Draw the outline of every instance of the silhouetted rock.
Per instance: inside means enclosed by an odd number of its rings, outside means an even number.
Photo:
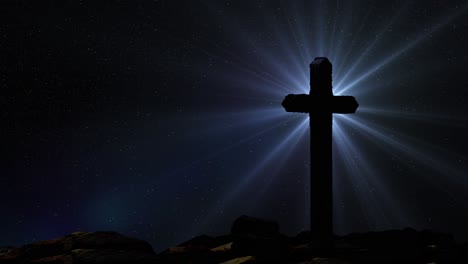
[[[241,257],[237,258],[227,261],[220,263],[223,264],[241,264],[254,263],[256,259],[254,256],[243,256],[245,257]]]
[[[235,256],[231,253],[232,238],[228,236],[211,237],[211,236],[202,235],[202,236],[195,237],[185,242],[174,247],[171,247],[159,254],[160,263],[220,263],[229,260]]]
[[[283,257],[287,251],[287,243],[285,237],[280,234],[278,224],[275,222],[247,216],[244,215],[235,220],[231,229],[231,235],[233,239],[232,249],[236,255],[246,255],[261,256],[264,258],[273,258],[278,259],[278,257]]]
[[[279,228],[277,222],[271,221],[255,218],[244,215],[235,220],[231,228],[231,235],[236,236],[243,236],[266,237],[273,237],[279,235]]]
[[[0,254],[4,254],[9,252],[11,250],[15,248],[11,246],[3,246],[5,247],[0,247]]]
[[[187,241],[183,243],[178,245],[178,247],[182,247],[199,248],[211,249],[222,245],[233,241],[231,236],[224,236],[214,237],[205,235],[201,235]]]
[[[202,264],[280,263],[311,264],[334,263],[338,264],[369,263],[468,263],[468,243],[457,245],[451,235],[438,233],[429,230],[419,231],[409,228],[401,230],[392,230],[376,232],[356,233],[334,238],[335,250],[326,256],[316,249],[311,249],[308,244],[312,238],[310,231],[305,231],[292,238],[280,234],[278,226],[275,222],[246,216],[242,216],[234,221],[229,235],[217,237],[202,235],[170,248],[156,255],[149,244],[144,241],[124,236],[114,232],[77,232],[64,237],[30,244],[18,248],[8,247],[0,247],[0,264],[24,264],[28,263],[61,264],[67,263],[80,264],[109,264],[113,263],[150,264],[177,264],[181,263]]]
[[[133,263],[154,263],[156,256],[150,244],[142,240],[127,237],[114,232],[76,232],[61,238],[53,239],[29,244],[15,249],[11,249],[7,252],[0,255],[0,263],[46,263],[50,264],[55,263],[128,263],[129,261]]]

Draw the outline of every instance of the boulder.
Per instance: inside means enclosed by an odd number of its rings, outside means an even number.
[[[185,242],[173,247],[171,247],[159,254],[159,257],[162,263],[202,263],[206,264],[213,263],[217,264],[232,258],[231,248],[232,238],[229,236],[224,236],[214,237],[205,235],[201,235],[193,238]]]
[[[231,236],[243,236],[264,237],[274,237],[279,235],[279,228],[277,223],[275,222],[243,215],[235,220],[232,226],[231,231]]]
[[[231,229],[231,235],[233,239],[233,243],[231,247],[234,254],[242,256],[243,255],[261,256],[262,258],[277,259],[281,256],[282,257],[287,251],[287,245],[285,237],[280,234],[278,226],[276,222],[256,218],[243,215],[235,220]]]
[[[7,253],[0,254],[0,263],[45,263],[49,264],[62,263],[126,263],[130,262],[135,263],[145,263],[154,262],[157,258],[150,244],[142,240],[127,237],[115,232],[76,232],[64,237],[28,244],[16,249],[9,249]]]
[[[156,255],[148,243],[141,240],[124,236],[115,232],[78,232],[59,238],[28,244],[18,248],[10,247],[0,247],[0,264],[26,264],[31,263],[54,264],[122,264],[126,263],[137,264],[177,264],[181,263],[202,264],[271,263],[298,263],[306,264],[335,263],[339,264],[354,263],[468,263],[468,243],[457,245],[451,235],[425,230],[420,232],[410,228],[399,230],[392,230],[352,234],[343,236],[335,236],[335,248],[326,254],[320,249],[309,247],[310,242],[313,238],[309,231],[305,231],[294,237],[287,237],[279,233],[278,223],[247,216],[241,216],[233,222],[230,235],[214,237],[204,235],[195,237],[185,242],[170,248]]]

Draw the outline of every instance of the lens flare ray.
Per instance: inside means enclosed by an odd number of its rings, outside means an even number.
[[[221,48],[207,51],[214,59],[232,61],[228,66],[232,71],[218,77],[224,80],[233,80],[232,87],[239,86],[255,95],[239,96],[229,92],[221,95],[247,101],[253,104],[262,102],[261,94],[265,94],[265,98],[273,96],[276,103],[289,93],[309,93],[308,65],[315,56],[327,56],[334,64],[334,95],[356,95],[361,105],[354,117],[335,116],[334,126],[335,160],[341,160],[347,173],[334,176],[338,188],[352,188],[366,226],[372,230],[407,226],[423,222],[422,216],[428,212],[419,211],[413,206],[405,206],[404,196],[389,189],[395,180],[390,174],[367,162],[376,159],[365,151],[378,151],[399,165],[413,171],[412,166],[418,166],[432,172],[424,181],[453,199],[458,199],[448,191],[450,185],[467,186],[461,166],[447,160],[451,157],[459,157],[464,162],[465,155],[447,150],[440,146],[434,146],[417,138],[414,134],[405,135],[407,131],[397,132],[387,127],[384,119],[405,120],[443,126],[465,128],[467,124],[463,117],[457,117],[418,112],[407,112],[374,106],[373,96],[381,92],[391,93],[389,83],[398,81],[389,75],[382,75],[383,69],[390,71],[403,55],[436,36],[464,14],[468,6],[462,6],[449,14],[446,12],[424,22],[427,30],[409,32],[405,42],[387,32],[405,27],[413,2],[405,2],[392,7],[395,12],[389,14],[375,26],[369,23],[378,8],[374,7],[356,11],[352,5],[339,2],[312,1],[314,3],[300,2],[282,2],[278,5],[267,3],[257,6],[252,3],[252,16],[259,15],[266,7],[275,10],[274,15],[266,16],[256,27],[246,21],[225,19],[227,27],[241,29],[232,42],[244,51],[240,55]],[[298,146],[308,135],[304,129],[305,120],[294,128],[289,136],[283,136],[280,132],[277,145],[265,148],[257,164],[248,166],[241,179],[231,182],[228,191],[213,204],[208,214],[203,217],[205,226],[209,226],[241,196],[255,186],[259,191],[254,195],[258,201],[268,193],[269,182],[284,180],[279,172],[288,166],[285,162],[288,157],[278,157],[278,153],[291,153],[286,147]],[[238,115],[246,121],[238,122],[234,126],[245,129],[280,119],[280,113],[266,112],[250,118],[243,114]],[[335,213],[340,216],[340,231],[347,232],[345,219],[351,216],[340,210],[340,205],[335,203]],[[357,17],[336,17],[346,12],[356,12]],[[385,83],[381,82],[369,84],[371,79],[392,79]],[[222,5],[212,3],[212,10],[226,10]],[[352,141],[350,134],[360,135],[361,142]],[[254,137],[239,141],[239,147]],[[247,207],[252,210],[259,205],[252,203]],[[299,227],[304,225],[303,219],[297,222]],[[260,28],[266,28],[269,34],[264,34]],[[260,179],[266,184],[258,187]],[[350,182],[352,186],[346,186],[344,182]],[[336,194],[341,200],[345,197]],[[336,18],[329,21],[328,16]],[[281,128],[277,126],[272,130]],[[451,175],[445,179],[446,174]]]
[[[415,160],[424,165],[439,173],[437,178],[427,179],[425,180],[432,180],[434,183],[434,187],[441,188],[447,195],[451,195],[448,188],[442,186],[453,185],[461,185],[465,186],[468,185],[468,179],[464,178],[464,171],[458,170],[451,164],[443,162],[441,158],[437,158],[437,156],[430,155],[425,151],[423,151],[419,148],[413,147],[414,143],[403,141],[400,137],[398,140],[383,131],[381,126],[378,130],[368,125],[363,121],[358,121],[352,118],[342,117],[344,119],[351,125],[358,128],[359,133],[363,133],[373,139],[374,143],[382,147],[382,150],[391,153],[387,147],[388,147],[395,150],[398,155],[402,155],[407,157],[411,160]],[[455,181],[452,183],[447,183],[447,180]],[[388,146],[383,148],[383,145]]]
[[[429,36],[430,36],[438,31],[448,24],[453,20],[464,14],[468,8],[468,5],[455,13],[447,16],[442,19],[425,32],[421,33],[412,40],[407,44],[395,51],[379,62],[370,67],[370,69],[366,71],[341,89],[340,93],[346,92],[353,87],[364,80],[371,76],[375,73],[394,61],[402,55],[415,47],[423,41],[427,40]]]

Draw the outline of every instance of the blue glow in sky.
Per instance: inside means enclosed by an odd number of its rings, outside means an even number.
[[[1,83],[7,92],[0,99],[7,106],[4,112],[5,175],[0,190],[3,209],[11,213],[3,219],[1,244],[22,244],[68,234],[75,231],[113,230],[149,241],[157,251],[200,234],[227,234],[233,220],[243,214],[279,221],[282,233],[292,235],[309,228],[309,128],[307,114],[286,113],[280,103],[288,93],[309,93],[309,64],[316,57],[327,56],[333,65],[333,94],[355,96],[360,106],[355,114],[334,116],[333,144],[334,156],[334,227],[337,234],[408,227],[449,232],[459,239],[468,240],[468,177],[468,117],[467,32],[468,6],[465,1],[276,1],[187,1],[182,8],[177,1],[125,3],[65,3],[61,6],[33,3],[12,7],[11,14],[0,35],[5,38],[5,58],[0,64],[5,73]]]

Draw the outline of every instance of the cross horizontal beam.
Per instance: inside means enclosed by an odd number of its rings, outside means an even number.
[[[298,112],[305,113],[324,112],[346,114],[355,113],[355,112],[359,105],[356,100],[353,96],[327,96],[311,94],[290,94],[285,97],[282,103],[282,105],[287,112]]]

